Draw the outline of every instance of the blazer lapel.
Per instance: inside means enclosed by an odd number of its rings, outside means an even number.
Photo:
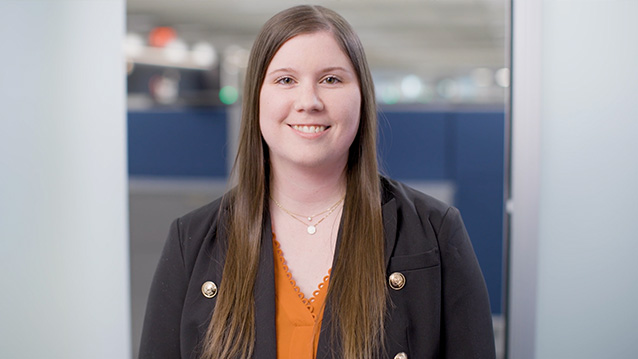
[[[397,217],[396,200],[392,198],[382,206],[383,219],[384,227],[385,249],[385,267],[388,268],[390,258],[394,248],[396,240],[397,222]]]
[[[253,358],[258,359],[272,359],[276,358],[276,346],[275,295],[274,266],[271,222],[269,217],[266,213],[265,223],[263,229],[259,265],[255,287],[255,345]]]

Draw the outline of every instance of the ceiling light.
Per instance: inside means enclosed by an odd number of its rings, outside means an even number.
[[[495,74],[495,79],[497,84],[502,87],[509,87],[510,83],[510,72],[509,68],[502,68],[498,70],[497,70]]]
[[[135,58],[140,56],[143,50],[144,42],[142,38],[139,34],[133,33],[127,33],[125,38],[124,45],[124,50],[126,58]]]
[[[187,54],[187,47],[183,40],[175,39],[167,43],[163,51],[165,56],[170,62],[177,63],[182,62],[186,58]]]
[[[422,92],[423,87],[420,78],[415,75],[411,75],[404,77],[401,83],[401,90],[403,94],[406,98],[413,99],[417,98]]]
[[[195,63],[200,66],[207,67],[212,67],[216,64],[217,60],[217,54],[214,48],[210,43],[203,41],[195,43],[192,49],[192,58]]]

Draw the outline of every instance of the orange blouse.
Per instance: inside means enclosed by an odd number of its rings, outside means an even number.
[[[277,359],[315,359],[317,350],[323,312],[323,305],[327,292],[330,270],[313,294],[311,298],[306,298],[294,281],[285,260],[279,244],[273,235],[273,242],[275,265],[276,324]]]

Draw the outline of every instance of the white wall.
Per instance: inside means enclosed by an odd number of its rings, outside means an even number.
[[[0,358],[130,358],[129,296],[125,98],[125,72],[121,52],[125,12],[123,0],[91,1],[1,1],[0,9],[0,201]]]
[[[521,348],[533,351],[533,357],[541,359],[590,358],[635,358],[638,347],[638,260],[638,67],[638,1],[568,0],[547,0],[534,5],[540,15],[535,23],[524,24],[530,14],[514,14],[514,32],[539,31],[541,39],[536,67],[539,82],[516,82],[517,75],[530,69],[521,55],[523,50],[514,51],[514,106],[538,100],[539,108],[537,116],[527,117],[513,110],[514,139],[526,136],[519,130],[531,124],[520,121],[532,121],[531,145],[514,145],[514,161],[530,153],[539,160],[538,182],[529,184],[517,179],[517,168],[513,167],[513,187],[518,189],[519,197],[514,196],[514,218],[522,222],[512,228],[512,268],[520,276],[523,269],[536,269],[528,276],[533,282],[513,285],[524,286],[522,293],[535,286],[536,290],[530,307],[522,308],[514,301],[511,331],[522,332],[521,328],[532,329],[531,344],[523,338],[511,341],[510,358],[530,357]],[[517,210],[529,206],[537,208],[537,218],[526,222],[537,226],[537,236],[527,237],[518,231],[525,221]],[[524,257],[523,246],[531,249],[536,264],[519,267],[515,259]],[[517,87],[530,89],[540,98],[516,96]],[[536,203],[519,194],[526,192],[539,195]],[[524,309],[533,315],[532,321],[521,321]],[[520,298],[520,291],[510,292],[511,298]],[[525,164],[519,164],[519,174],[525,171]],[[514,6],[524,7],[523,1],[515,1]],[[515,41],[514,46],[526,46]]]

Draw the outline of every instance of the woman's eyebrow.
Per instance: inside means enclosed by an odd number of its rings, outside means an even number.
[[[291,68],[278,68],[267,73],[266,76],[267,76],[279,73],[295,73],[295,71]]]
[[[336,67],[329,67],[322,70],[322,72],[329,72],[340,71],[349,73],[352,72],[352,71],[346,68],[338,66],[334,66]]]
[[[352,73],[352,71],[346,68],[339,66],[333,66],[322,69],[318,72],[322,73],[326,73],[338,71],[349,73]],[[296,73],[296,72],[293,68],[285,67],[286,68],[281,68],[275,69],[267,73],[266,76],[269,76],[274,75],[280,73]]]

